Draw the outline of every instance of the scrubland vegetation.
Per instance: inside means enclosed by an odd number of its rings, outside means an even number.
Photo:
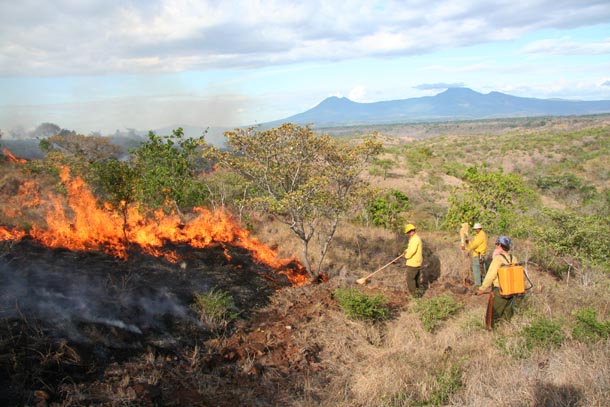
[[[323,274],[323,282],[277,292],[276,303],[297,302],[299,297],[331,298],[336,307],[324,307],[292,333],[303,349],[320,348],[316,369],[303,374],[302,382],[293,384],[299,391],[276,405],[323,406],[606,406],[610,395],[610,120],[608,116],[564,119],[518,119],[486,128],[484,122],[438,124],[426,134],[397,135],[392,126],[363,134],[357,128],[323,143],[307,130],[291,127],[285,138],[305,132],[311,154],[290,162],[283,145],[298,155],[298,144],[282,144],[268,132],[261,138],[257,158],[279,154],[286,165],[264,167],[264,160],[236,163],[236,158],[183,137],[179,129],[170,138],[150,134],[149,140],[131,152],[131,161],[118,161],[113,149],[87,147],[87,159],[83,159],[81,142],[75,147],[58,136],[43,143],[45,158],[27,163],[22,171],[47,177],[49,186],[58,185],[58,166],[66,165],[89,181],[102,201],[110,202],[118,212],[134,202],[186,215],[191,207],[200,205],[228,209],[258,238],[277,249],[281,256],[306,256],[313,278]],[[515,317],[489,333],[482,323],[487,297],[475,297],[465,281],[471,261],[460,251],[457,231],[461,222],[482,222],[491,242],[500,234],[513,238],[513,252],[526,263],[534,286],[518,303]],[[406,242],[401,230],[405,222],[415,223],[425,245],[425,267],[438,267],[440,273],[421,299],[409,299],[400,261],[374,278],[370,284],[360,286],[353,282],[400,254]],[[200,293],[194,308],[221,335],[230,335],[230,323],[239,318],[225,292]],[[2,224],[27,229],[26,219],[3,217]],[[343,195],[330,193],[332,185],[355,187]],[[333,163],[342,165],[343,171],[320,171]],[[247,141],[237,138],[236,150]],[[100,138],[93,145],[107,147]],[[248,158],[248,151],[241,150],[241,158]],[[263,374],[260,380],[274,380]]]

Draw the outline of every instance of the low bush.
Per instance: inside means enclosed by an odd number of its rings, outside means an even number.
[[[232,296],[227,292],[212,288],[209,292],[196,294],[192,308],[199,317],[201,322],[205,324],[211,331],[218,332],[224,330],[231,322],[237,318],[238,314],[235,310],[235,308]]]
[[[446,294],[428,299],[423,299],[417,300],[413,309],[419,316],[426,330],[430,332],[434,331],[442,322],[460,310],[463,306],[463,304],[459,303],[453,296]]]
[[[528,326],[524,327],[521,332],[521,336],[525,339],[525,346],[529,352],[536,348],[548,349],[559,346],[564,342],[565,338],[561,330],[561,324],[557,321],[544,318],[539,318],[534,321]]]
[[[576,319],[576,322],[573,328],[572,333],[573,338],[582,342],[595,342],[599,340],[606,339],[610,336],[610,321],[599,321],[596,311],[590,308],[583,308],[574,312],[573,315]]]
[[[375,322],[387,320],[390,316],[390,310],[388,306],[388,301],[386,297],[380,294],[372,295],[368,295],[356,289],[336,289],[333,294],[339,305],[349,319],[366,320]]]

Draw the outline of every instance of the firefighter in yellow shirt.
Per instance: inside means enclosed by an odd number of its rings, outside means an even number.
[[[423,261],[423,250],[421,238],[417,235],[416,228],[413,224],[407,224],[405,227],[405,232],[409,238],[408,244],[406,249],[404,252],[404,256],[406,260],[406,273],[407,287],[412,296],[417,296],[421,295],[419,282],[420,278],[420,271]]]
[[[485,256],[487,248],[487,237],[485,232],[483,231],[480,223],[474,223],[473,229],[475,232],[475,238],[470,242],[466,239],[467,246],[461,246],[462,250],[472,251],[473,256],[472,265],[472,271],[474,279],[474,284],[476,287],[480,287],[482,283],[482,279],[485,275],[486,266],[485,261]]]

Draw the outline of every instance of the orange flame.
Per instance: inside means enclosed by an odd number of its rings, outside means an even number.
[[[84,181],[80,177],[71,178],[69,168],[63,168],[60,175],[67,191],[67,200],[59,196],[49,195],[49,201],[51,208],[46,215],[46,227],[34,224],[29,233],[31,237],[50,247],[61,247],[78,251],[101,250],[123,259],[127,258],[128,244],[137,244],[145,252],[177,263],[180,259],[176,253],[162,250],[165,243],[186,244],[195,248],[204,248],[213,244],[227,243],[250,250],[254,259],[280,271],[295,285],[305,284],[309,281],[303,269],[295,259],[278,259],[277,252],[255,239],[249,237],[248,231],[240,227],[229,214],[223,211],[211,211],[204,207],[194,208],[195,216],[185,223],[177,214],[166,214],[159,210],[154,215],[154,219],[146,218],[136,206],[124,207],[126,218],[113,210],[110,204],[106,203],[100,208],[97,201]],[[0,240],[19,239],[25,234],[12,232],[7,229],[0,229]],[[230,261],[230,255],[225,247],[225,254]]]
[[[9,160],[15,163],[26,163],[27,161],[26,159],[18,158],[16,157],[5,148],[3,148],[2,152]]]
[[[0,241],[17,240],[21,239],[25,236],[25,232],[21,231],[14,230],[10,230],[1,226],[0,227]]]

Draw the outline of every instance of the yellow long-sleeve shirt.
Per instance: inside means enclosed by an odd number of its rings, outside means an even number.
[[[421,238],[416,234],[415,234],[410,237],[404,256],[406,260],[406,266],[416,267],[420,267],[423,262],[423,250]]]
[[[478,255],[485,256],[487,249],[487,238],[486,233],[481,229],[477,234],[476,232],[474,239],[467,245],[466,249],[473,252],[473,257],[477,257]]]
[[[498,270],[500,266],[504,264],[508,264],[511,259],[511,254],[505,252],[503,253],[507,260],[500,254],[495,255],[490,265],[484,280],[478,291],[482,292],[488,291],[492,287],[499,287]],[[513,264],[518,262],[517,258],[513,254],[512,259]]]

